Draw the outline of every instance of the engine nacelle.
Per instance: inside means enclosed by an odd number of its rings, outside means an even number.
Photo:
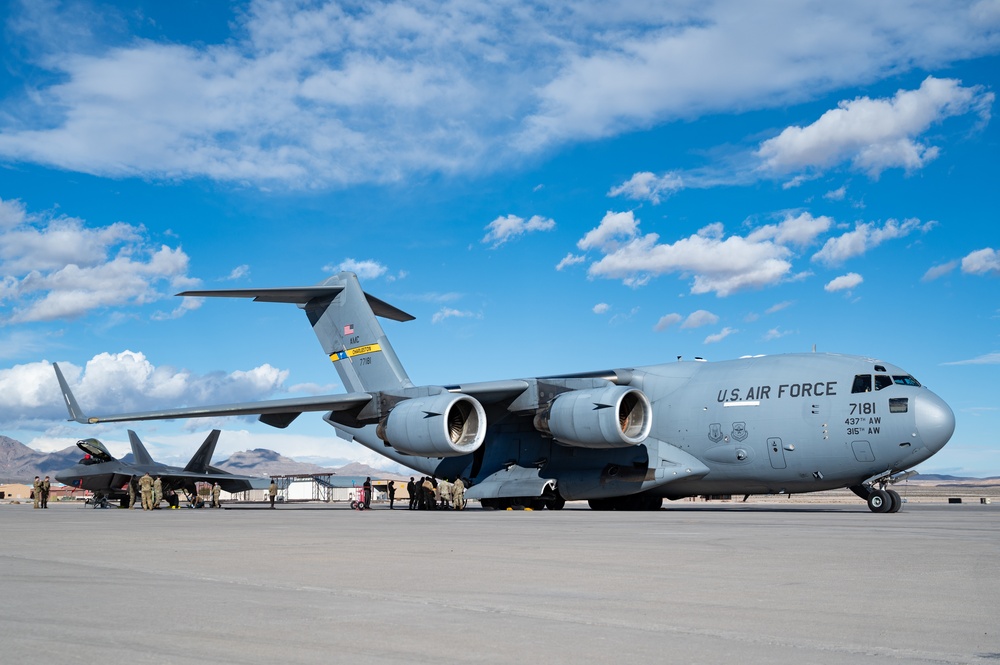
[[[484,442],[487,423],[484,409],[476,399],[464,394],[443,393],[442,394],[403,400],[390,411],[383,425],[379,427],[379,436],[397,450],[407,454],[431,457],[452,457],[474,452]]]
[[[551,435],[560,442],[568,445],[589,448],[616,448],[636,445],[644,441],[650,432],[652,411],[650,401],[640,390],[626,386],[610,386],[602,388],[570,391],[559,395],[534,416],[534,427],[540,431]]]

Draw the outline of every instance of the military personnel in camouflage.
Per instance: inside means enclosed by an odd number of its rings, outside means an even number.
[[[147,472],[140,478],[140,490],[143,510],[152,510],[152,499],[153,481],[149,473]]]

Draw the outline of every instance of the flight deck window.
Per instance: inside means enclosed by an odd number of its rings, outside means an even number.
[[[852,388],[852,393],[860,393],[871,392],[872,388],[872,382],[871,375],[864,374],[866,375],[856,375],[854,381]]]
[[[906,375],[901,376],[899,375],[895,375],[892,377],[895,384],[899,385],[903,385],[915,387],[920,387],[921,385],[914,377]]]
[[[908,410],[908,398],[889,398],[889,409],[890,413],[906,413]]]
[[[887,375],[875,375],[875,390],[877,391],[893,385],[892,379]]]

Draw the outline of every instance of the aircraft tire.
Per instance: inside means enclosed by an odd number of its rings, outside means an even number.
[[[891,507],[892,502],[888,494],[882,490],[874,490],[868,495],[867,503],[870,510],[875,513],[883,513],[888,512]]]
[[[600,511],[613,509],[613,505],[611,505],[611,501],[607,499],[588,499],[588,504],[591,510],[596,510]]]
[[[550,510],[562,510],[565,506],[566,500],[560,497],[556,497],[547,501],[547,508]]]
[[[899,512],[902,506],[902,500],[899,493],[894,490],[888,489],[886,492],[890,499],[890,509],[886,512],[893,513]]]

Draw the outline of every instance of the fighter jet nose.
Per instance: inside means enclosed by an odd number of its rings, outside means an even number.
[[[929,391],[924,391],[915,398],[915,407],[914,412],[916,429],[925,446],[935,452],[941,449],[950,439],[955,429],[955,417],[953,411],[941,398]]]

